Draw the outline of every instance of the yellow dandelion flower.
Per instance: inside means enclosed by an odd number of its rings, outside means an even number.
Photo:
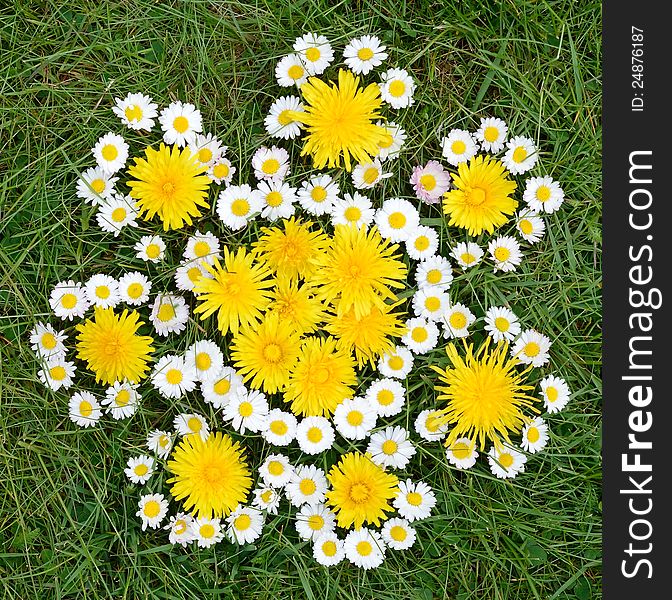
[[[198,434],[186,435],[174,450],[171,458],[167,463],[167,468],[174,476],[165,482],[172,485],[170,491],[176,501],[184,500],[184,509],[201,518],[219,518],[229,515],[238,505],[246,502],[252,483],[249,469],[243,454],[243,449],[238,442],[234,442],[229,436],[220,432],[210,433],[206,441]]]
[[[368,230],[365,226],[358,228],[347,225],[337,225],[330,247],[318,263],[318,267],[310,281],[311,285],[315,286],[317,298],[329,303],[333,303],[339,315],[354,309],[355,317],[360,318],[368,313],[375,307],[384,310],[386,300],[397,300],[390,288],[403,288],[408,268],[400,259],[400,255],[395,253],[399,247],[382,238],[375,226]]]
[[[202,320],[217,312],[219,330],[225,335],[228,331],[236,333],[241,325],[252,325],[260,320],[270,301],[269,288],[273,287],[273,280],[268,277],[272,274],[265,265],[255,264],[253,255],[246,252],[245,248],[239,247],[234,255],[225,245],[224,249],[223,265],[215,258],[212,265],[203,264],[203,268],[211,274],[214,278],[201,277],[194,285],[194,292],[199,303],[193,313],[201,315]]]
[[[342,157],[346,171],[351,171],[353,164],[350,157],[357,163],[368,164],[378,153],[380,144],[384,144],[388,137],[387,129],[374,124],[382,116],[379,112],[382,102],[378,85],[372,83],[363,89],[359,89],[359,79],[349,71],[341,69],[338,76],[338,86],[331,81],[331,86],[318,78],[312,77],[301,87],[305,108],[303,112],[287,111],[287,117],[306,125],[307,136],[301,155],[312,155],[315,169],[340,167]]]
[[[257,242],[252,245],[258,259],[266,264],[278,277],[291,278],[308,278],[314,272],[318,259],[323,256],[328,244],[328,238],[322,231],[311,231],[312,222],[303,222],[299,219],[283,220],[283,227],[262,228],[262,234]]]
[[[354,360],[348,352],[337,349],[335,340],[331,337],[324,339],[314,337],[306,339],[301,349],[297,364],[290,375],[284,395],[284,402],[291,402],[291,409],[294,414],[305,416],[327,416],[333,414],[336,408],[344,399],[353,397],[354,393],[352,388],[357,382]]]
[[[407,330],[404,320],[404,314],[391,312],[398,304],[392,305],[385,305],[382,310],[374,307],[366,314],[360,317],[356,317],[353,309],[341,315],[336,314],[327,317],[325,329],[337,339],[337,347],[355,354],[357,365],[361,368],[367,361],[373,367],[380,356],[392,352],[396,344],[391,338],[404,336]]]
[[[352,452],[342,456],[340,462],[332,467],[327,477],[332,488],[327,494],[327,503],[337,515],[337,525],[346,528],[353,526],[358,530],[364,523],[379,526],[380,522],[388,518],[387,512],[393,512],[394,508],[388,503],[399,493],[397,476],[385,472],[383,468],[372,461],[371,455]]]
[[[447,402],[447,406],[434,414],[437,427],[447,423],[454,425],[445,443],[449,448],[458,438],[465,437],[478,442],[485,450],[488,439],[497,447],[501,447],[502,439],[511,444],[509,432],[520,433],[524,424],[532,420],[521,411],[527,408],[539,412],[533,405],[540,400],[529,395],[533,387],[522,383],[531,366],[519,372],[515,368],[520,362],[518,358],[509,356],[507,342],[501,342],[491,349],[489,339],[474,353],[472,344],[465,343],[466,357],[461,356],[453,343],[449,344],[445,350],[453,367],[445,370],[436,367],[432,367],[439,375],[440,381],[447,385],[435,387],[441,394],[436,398]]]
[[[301,343],[300,335],[292,326],[290,322],[280,319],[278,313],[270,313],[260,323],[252,326],[245,326],[234,336],[231,348],[231,357],[238,372],[246,382],[251,380],[250,386],[255,389],[262,389],[267,393],[274,393],[284,388],[289,380],[290,373],[296,363]]]
[[[508,173],[502,163],[488,156],[479,155],[467,163],[463,162],[458,165],[458,174],[453,176],[452,189],[444,194],[443,207],[444,213],[450,217],[449,224],[467,229],[470,235],[477,235],[485,231],[492,233],[494,229],[504,224],[517,208],[518,202],[511,197],[517,186],[515,182],[508,178]]]
[[[315,298],[310,287],[306,285],[301,285],[295,280],[282,278],[277,280],[276,287],[271,290],[271,300],[268,311],[276,313],[284,320],[288,321],[296,331],[302,334],[311,333],[316,330],[325,317],[323,304]]]
[[[154,351],[152,337],[136,335],[142,323],[137,312],[124,310],[120,315],[116,315],[112,309],[96,307],[93,321],[89,318],[83,323],[77,324],[76,328],[79,333],[77,337],[77,357],[87,362],[87,367],[94,372],[97,382],[110,385],[118,381],[126,380],[135,383],[144,378],[149,367],[147,363],[152,360],[150,354]]]
[[[192,156],[187,148],[181,150],[174,145],[172,149],[161,143],[158,151],[149,147],[145,148],[146,159],[134,158],[135,164],[129,167],[129,176],[135,178],[127,182],[131,189],[130,196],[135,199],[141,216],[148,220],[152,219],[157,214],[162,222],[164,230],[179,229],[192,223],[192,217],[201,217],[199,207],[208,208],[207,195],[211,180],[205,173],[207,166],[199,162],[196,155]]]

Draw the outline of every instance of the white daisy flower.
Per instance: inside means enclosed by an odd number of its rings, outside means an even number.
[[[410,258],[418,261],[422,261],[434,257],[438,249],[439,243],[439,237],[436,230],[427,226],[422,225],[418,225],[408,233],[405,243],[406,251]]]
[[[398,510],[400,516],[411,522],[429,517],[432,509],[436,504],[436,498],[431,487],[422,481],[414,482],[410,479],[399,482],[399,491],[393,502],[394,507]]]
[[[380,66],[388,56],[385,45],[383,45],[378,37],[370,35],[366,35],[352,39],[346,46],[343,52],[344,62],[353,73],[366,75],[374,68]]]
[[[532,329],[528,329],[523,331],[518,339],[516,340],[511,349],[511,355],[517,357],[522,364],[530,364],[534,367],[539,367],[543,366],[549,362],[549,351],[551,344],[550,338]]]
[[[424,319],[420,317],[415,317],[406,321],[407,332],[400,340],[409,350],[415,354],[425,354],[434,349],[437,345],[439,337],[439,329],[435,322]]]
[[[408,520],[394,517],[385,522],[381,530],[381,535],[387,546],[395,550],[405,550],[413,546],[417,537],[415,529],[410,524]]]
[[[175,285],[179,291],[194,291],[196,284],[203,278],[211,279],[214,278],[212,274],[206,270],[206,262],[202,259],[181,262],[175,271],[174,276]]]
[[[436,409],[426,409],[419,413],[414,423],[415,429],[419,436],[428,441],[438,441],[442,439],[446,436],[449,427],[447,423],[441,424],[437,421],[436,414],[437,413]]]
[[[453,280],[452,266],[447,258],[438,255],[421,260],[416,269],[415,278],[419,288],[434,288],[434,291],[439,290],[448,290]]]
[[[210,428],[204,416],[198,413],[179,413],[174,419],[173,423],[176,433],[180,436],[184,436],[194,434],[199,434],[204,441],[208,439],[210,432]]]
[[[513,236],[500,236],[495,239],[490,241],[488,245],[488,251],[494,262],[494,272],[500,271],[507,272],[515,271],[517,266],[522,262],[522,254],[519,243]]]
[[[474,136],[479,143],[483,151],[495,154],[501,151],[504,147],[508,132],[508,128],[505,122],[498,118],[489,117],[480,119],[480,125]]]
[[[277,491],[271,487],[268,486],[260,488],[253,489],[254,498],[252,502],[253,506],[261,510],[265,510],[269,514],[277,514],[281,496],[280,492]]]
[[[149,432],[146,442],[146,445],[149,450],[156,453],[158,458],[164,459],[168,457],[172,449],[173,443],[172,437],[170,433],[166,431],[156,429]]]
[[[406,70],[394,68],[388,70],[381,75],[381,82],[379,84],[381,99],[389,104],[396,109],[410,107],[414,102],[413,96],[416,86],[413,79]]]
[[[532,177],[526,181],[526,187],[523,193],[523,199],[531,210],[536,213],[554,213],[559,209],[564,200],[564,192],[558,183],[548,176],[541,177]]]
[[[38,358],[46,360],[50,358],[65,357],[66,349],[64,342],[67,338],[63,331],[57,331],[49,324],[38,322],[31,330],[29,339],[31,346]]]
[[[378,143],[378,154],[374,157],[382,161],[395,159],[399,157],[401,148],[402,148],[407,138],[405,130],[399,125],[391,121],[389,122],[377,121],[376,125],[385,129],[387,134],[383,140]]]
[[[459,302],[448,307],[445,312],[442,319],[443,329],[443,337],[449,339],[463,338],[468,336],[470,332],[468,329],[474,322],[476,318],[469,308]]]
[[[384,430],[372,433],[366,452],[371,454],[373,462],[383,467],[395,469],[401,469],[405,468],[416,451],[409,437],[408,431],[398,426],[388,426]]]
[[[264,517],[263,513],[255,508],[239,505],[226,519],[228,526],[226,530],[226,536],[232,542],[240,545],[252,543],[261,535],[264,523]]]
[[[57,283],[50,295],[49,303],[51,308],[56,316],[62,319],[73,320],[74,317],[80,318],[84,315],[90,304],[87,294],[81,283],[71,280]]]
[[[279,454],[270,454],[260,466],[258,470],[264,484],[276,488],[284,488],[289,482],[294,473],[294,469],[289,462],[289,460],[285,455]]]
[[[410,181],[414,188],[417,197],[424,202],[428,204],[433,204],[438,203],[445,192],[450,188],[451,182],[451,176],[449,172],[444,169],[440,162],[431,160],[424,166],[417,165],[413,170]]]
[[[300,55],[293,53],[282,58],[275,67],[275,76],[278,83],[281,87],[288,87],[295,86],[299,87],[307,82],[308,73],[306,68]]]
[[[535,214],[527,213],[519,213],[516,217],[516,228],[518,232],[524,240],[531,244],[538,242],[543,236],[546,228],[544,220]]]
[[[195,156],[198,162],[209,167],[215,164],[225,153],[227,149],[217,137],[212,134],[203,135],[198,133],[195,133],[189,137],[187,147],[191,154]]]
[[[124,99],[119,98],[115,98],[115,105],[111,109],[129,129],[150,131],[154,126],[154,120],[157,116],[157,104],[152,101],[152,98],[141,93],[128,93]]]
[[[343,400],[336,408],[333,417],[334,424],[339,433],[345,438],[351,440],[360,440],[365,439],[376,425],[377,417],[377,411],[366,398],[360,397]]]
[[[302,419],[296,428],[296,438],[300,448],[305,453],[311,455],[318,454],[332,447],[335,437],[335,432],[327,418],[320,416],[310,416]]]
[[[118,178],[98,167],[88,169],[83,172],[77,181],[76,188],[76,195],[81,198],[88,204],[99,205],[113,197],[115,193],[115,185],[118,180]]]
[[[409,201],[398,198],[392,198],[384,201],[381,207],[376,212],[374,221],[378,228],[382,237],[389,239],[394,243],[402,242],[408,239],[411,234],[419,225],[420,216],[417,210]]]
[[[43,368],[38,371],[38,377],[44,385],[54,391],[57,391],[62,388],[67,389],[72,385],[76,368],[73,362],[67,361],[64,355],[57,355],[46,360],[43,365]],[[94,425],[95,421],[88,424]],[[81,392],[85,395],[89,392]],[[86,418],[92,418],[91,414]],[[96,407],[98,406],[96,401]]]
[[[480,262],[485,252],[474,242],[460,242],[455,246],[451,252],[451,256],[453,256],[458,264],[460,266],[465,269],[475,266]]]
[[[138,505],[138,511],[134,514],[140,517],[142,522],[142,531],[145,531],[148,527],[152,529],[157,529],[168,512],[168,503],[163,494],[148,494],[141,496]]]
[[[313,544],[313,555],[315,559],[320,565],[327,566],[333,566],[341,562],[345,555],[343,545],[343,541],[339,539],[335,533],[326,533],[316,538]]]
[[[81,427],[91,427],[95,426],[102,416],[102,411],[96,397],[91,393],[87,391],[75,392],[71,397],[69,401],[69,417],[72,422]]]
[[[130,479],[132,483],[143,485],[146,483],[154,472],[154,460],[151,456],[145,455],[140,455],[136,457],[129,457],[127,463],[127,467],[124,471],[125,475]]]
[[[113,308],[120,302],[120,297],[118,287],[118,281],[112,277],[105,274],[96,274],[89,279],[84,286],[89,302],[93,305],[102,308]]]
[[[474,466],[479,455],[478,454],[475,443],[472,443],[470,439],[465,437],[459,437],[450,446],[446,448],[446,457],[450,463],[459,469],[468,469]]]
[[[166,398],[178,398],[191,391],[196,387],[196,374],[193,368],[185,364],[183,357],[176,355],[167,354],[161,357],[155,365],[150,377],[153,386]]]
[[[379,160],[376,158],[370,163],[358,163],[354,168],[351,174],[352,182],[356,189],[369,189],[374,187],[377,183],[383,179],[391,177],[393,173],[385,173]]]
[[[521,332],[521,327],[518,318],[513,311],[505,307],[491,307],[486,311],[485,318],[485,324],[484,328],[496,344],[502,341],[510,342]]]
[[[363,526],[359,529],[349,531],[344,540],[343,545],[345,556],[352,564],[366,570],[380,566],[384,560],[385,550],[385,544],[380,533]]]
[[[260,193],[263,203],[263,207],[261,211],[261,216],[271,221],[275,221],[279,219],[287,219],[293,215],[295,211],[294,203],[297,199],[296,193],[297,189],[281,181],[261,181],[257,188]]]
[[[558,412],[566,406],[570,399],[570,392],[569,387],[564,379],[550,375],[541,380],[540,385],[544,406],[548,413],[551,414]]]
[[[533,421],[525,425],[522,431],[522,440],[521,444],[523,449],[530,453],[535,453],[541,450],[547,445],[548,439],[548,426],[542,418],[536,417]]]
[[[304,504],[299,510],[296,515],[295,526],[298,534],[301,539],[309,541],[313,541],[325,534],[334,532],[335,528],[335,515],[323,504]]]
[[[111,415],[115,420],[118,420],[130,417],[136,412],[140,402],[141,397],[137,390],[139,385],[125,381],[123,382],[116,382],[106,390],[106,396],[100,403],[106,407],[106,413]]]
[[[229,402],[223,409],[223,419],[231,422],[232,427],[238,432],[243,434],[248,430],[254,433],[260,433],[265,427],[269,409],[268,403],[265,395],[261,392],[257,390],[251,390],[246,393],[232,396]]]
[[[209,232],[202,233],[198,232],[189,237],[186,247],[183,253],[183,257],[187,260],[202,260],[209,264],[213,264],[215,259],[221,259],[220,244],[219,240],[213,233]]]
[[[375,381],[370,385],[365,394],[365,397],[376,411],[377,415],[381,417],[389,417],[398,414],[403,408],[405,401],[406,390],[401,382],[392,378],[383,378]]]
[[[186,327],[189,317],[189,310],[184,297],[166,293],[164,294],[158,294],[153,305],[150,320],[156,332],[160,336],[166,336],[170,333],[181,333]]]
[[[199,340],[188,347],[184,354],[185,362],[195,370],[197,378],[199,382],[217,378],[224,366],[224,357],[222,351],[216,343],[210,340]]]
[[[218,409],[222,408],[228,404],[233,396],[241,395],[245,395],[247,391],[243,383],[242,377],[238,375],[232,367],[224,366],[214,378],[207,380],[201,381],[201,389],[205,402],[211,404],[214,408]]]
[[[272,137],[284,139],[293,139],[300,136],[303,124],[295,120],[291,114],[293,112],[304,112],[304,106],[298,96],[282,96],[274,101],[269,110],[269,112],[264,121],[265,128],[268,134]]]
[[[137,271],[126,273],[118,279],[118,291],[120,300],[131,306],[140,306],[148,302],[150,293],[152,286],[152,282],[144,275]]]
[[[268,413],[265,425],[261,433],[263,438],[272,445],[279,446],[287,446],[295,439],[297,427],[297,419],[292,413],[286,412],[279,409],[271,409]]]
[[[297,199],[302,208],[312,215],[318,216],[332,212],[333,203],[339,199],[339,186],[337,182],[333,180],[331,176],[323,174],[312,177],[307,181],[302,182],[301,187],[297,193]]]
[[[175,515],[170,517],[169,522],[162,528],[169,531],[169,542],[174,545],[178,544],[185,547],[195,540],[193,528],[194,518],[188,514],[183,512],[179,512]]]
[[[261,193],[257,190],[253,190],[247,183],[239,186],[230,186],[220,192],[217,202],[216,208],[217,214],[224,225],[235,231],[242,229],[246,226],[253,216],[261,211],[264,205]]]
[[[308,33],[296,39],[293,48],[299,55],[302,59],[308,75],[318,75],[322,74],[334,59],[333,49],[325,36],[312,33]]]
[[[237,169],[232,164],[230,160],[224,157],[221,157],[211,165],[207,172],[208,177],[218,185],[224,184],[225,185],[229,185]]]
[[[539,156],[533,140],[523,136],[517,136],[510,139],[506,144],[507,150],[502,159],[504,166],[514,175],[525,173],[534,167],[538,160]]]
[[[92,151],[91,151],[99,167],[107,173],[113,174],[123,168],[127,160],[129,146],[120,135],[109,132],[99,138]]]
[[[313,465],[302,464],[296,467],[288,482],[285,487],[285,491],[291,504],[297,508],[305,504],[319,504],[324,502],[328,486],[327,480],[323,470]]]
[[[430,287],[422,287],[412,296],[412,305],[415,315],[436,322],[441,321],[444,313],[450,303],[449,297],[447,293],[437,286]]]
[[[281,181],[290,173],[289,154],[285,149],[275,146],[269,148],[262,146],[254,153],[251,163],[256,178],[262,180]]]
[[[461,129],[453,129],[441,140],[442,150],[442,155],[450,165],[456,166],[473,158],[478,151],[478,145],[472,136],[468,131]]]
[[[134,248],[136,251],[136,257],[146,262],[158,263],[164,259],[166,247],[165,243],[159,235],[149,235],[148,236],[144,236],[135,244]]]
[[[509,446],[504,446],[499,450],[493,445],[487,455],[492,473],[499,479],[513,478],[519,473],[524,471],[527,459],[526,455],[520,452],[514,448]]]
[[[191,525],[191,535],[194,541],[196,541],[198,547],[203,548],[208,548],[220,542],[224,539],[225,532],[220,519],[214,518],[201,517],[194,519]]]
[[[192,104],[179,101],[175,101],[161,111],[158,119],[163,133],[163,139],[166,144],[174,144],[181,148],[185,146],[190,141],[194,134],[202,132],[202,117],[200,111]]]
[[[364,225],[368,226],[373,222],[375,214],[371,200],[367,197],[355,191],[353,195],[345,193],[343,199],[338,199],[333,201],[331,213],[331,221],[333,226],[340,225],[352,225],[360,229]]]
[[[385,354],[379,359],[378,370],[384,377],[392,377],[400,379],[405,379],[411,371],[413,367],[413,355],[408,349],[401,345],[397,345],[393,352]]]

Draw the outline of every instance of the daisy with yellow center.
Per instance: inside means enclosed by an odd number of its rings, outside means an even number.
[[[205,173],[207,166],[200,163],[188,149],[181,150],[176,147],[169,148],[162,143],[157,151],[148,146],[145,151],[146,159],[134,158],[135,164],[129,168],[129,176],[134,178],[127,183],[131,189],[130,196],[135,199],[140,215],[149,220],[158,215],[164,230],[180,229],[186,224],[191,226],[193,217],[201,217],[200,207],[208,209],[207,194],[211,180]]]
[[[207,518],[227,516],[241,503],[245,503],[252,484],[249,469],[243,454],[243,449],[238,442],[234,442],[228,435],[218,432],[210,434],[205,441],[198,435],[187,435],[175,449],[166,467],[174,476],[165,482],[171,486],[170,492],[177,501],[183,500],[184,509],[191,512],[194,516]]]
[[[436,412],[436,421],[439,425],[447,423],[453,425],[445,446],[450,446],[460,437],[466,437],[480,444],[481,448],[489,441],[500,447],[503,440],[510,443],[510,432],[520,433],[522,427],[531,420],[522,411],[529,408],[536,413],[535,403],[539,401],[527,393],[533,388],[523,383],[525,375],[530,368],[517,372],[518,358],[508,356],[508,343],[500,343],[491,349],[489,339],[474,353],[473,346],[465,344],[466,356],[462,357],[453,343],[447,346],[446,351],[452,367],[445,370],[436,367],[432,367],[439,375],[439,379],[446,386],[437,386],[438,400],[445,401],[448,406]]]
[[[328,84],[314,77],[309,78],[308,82],[301,86],[305,107],[305,111],[291,111],[289,117],[305,125],[307,130],[306,141],[300,155],[312,155],[315,169],[341,167],[341,159],[346,170],[351,171],[354,163],[369,163],[377,153],[379,144],[385,140],[387,133],[384,128],[375,125],[375,120],[381,116],[379,112],[382,103],[378,86],[372,83],[364,89],[359,89],[359,79],[350,72],[340,69],[337,83]]]
[[[444,194],[443,207],[444,212],[449,218],[449,225],[465,228],[470,235],[477,235],[485,231],[492,233],[494,229],[506,223],[509,216],[514,213],[519,203],[510,196],[516,189],[516,183],[510,179],[502,163],[487,156],[478,156],[470,161],[458,164],[458,173],[453,180],[453,188]]]
[[[337,523],[339,527],[360,529],[365,523],[377,526],[387,518],[386,512],[394,512],[389,502],[398,494],[398,480],[396,476],[387,473],[366,454],[352,452],[342,456],[338,464],[333,466],[327,476],[331,487],[327,494],[327,503],[337,515]]]
[[[286,320],[300,334],[310,333],[316,330],[325,317],[323,304],[315,298],[310,287],[306,284],[302,285],[293,280],[281,278],[277,282],[276,287],[271,290],[271,303],[269,307],[269,311],[277,313],[282,320]]]
[[[267,309],[270,299],[269,289],[274,283],[269,279],[270,271],[265,265],[255,264],[253,256],[242,247],[238,248],[234,255],[225,245],[222,265],[216,258],[213,265],[203,265],[212,278],[201,277],[195,284],[193,293],[197,294],[198,306],[194,309],[194,314],[200,314],[202,320],[217,312],[218,326],[223,335],[230,331],[235,334],[241,325],[252,325],[261,319],[262,312]]]
[[[120,315],[116,315],[112,309],[95,308],[94,320],[88,319],[82,324],[77,324],[76,328],[79,333],[77,337],[77,357],[87,363],[87,367],[95,374],[97,383],[110,384],[125,380],[135,383],[144,378],[149,367],[147,363],[151,360],[151,354],[154,350],[152,337],[138,335],[137,331],[144,322],[138,320],[140,315],[135,311],[124,310]]]

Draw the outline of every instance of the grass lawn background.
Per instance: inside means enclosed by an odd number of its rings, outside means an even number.
[[[601,3],[561,1],[338,3],[298,2],[16,2],[0,10],[0,345],[0,588],[3,598],[201,598],[418,599],[587,599],[601,597],[600,336],[600,239]],[[48,294],[57,281],[144,268],[132,256],[131,245],[100,234],[91,210],[74,195],[77,172],[95,164],[89,150],[106,130],[127,134],[111,111],[114,97],[139,90],[152,96],[161,107],[176,99],[194,103],[204,114],[204,128],[222,139],[244,182],[253,180],[248,163],[254,149],[267,141],[262,120],[274,97],[292,92],[275,84],[273,66],[303,32],[325,33],[335,48],[337,62],[348,39],[368,32],[381,36],[391,56],[378,71],[394,66],[409,69],[418,83],[415,104],[399,119],[409,134],[409,142],[384,189],[385,196],[413,194],[407,181],[413,165],[440,158],[440,137],[455,126],[475,131],[481,116],[504,117],[513,133],[532,136],[541,146],[541,171],[560,181],[568,199],[559,212],[547,219],[548,231],[517,273],[493,276],[490,266],[456,277],[450,299],[464,302],[480,315],[490,306],[508,301],[525,324],[552,336],[551,372],[566,377],[574,396],[565,411],[548,417],[552,438],[544,453],[529,459],[526,472],[511,481],[495,481],[483,459],[467,474],[448,467],[439,445],[422,444],[409,469],[436,489],[438,504],[431,518],[417,524],[419,540],[410,552],[389,552],[382,567],[367,573],[346,563],[327,570],[313,561],[309,546],[298,540],[285,502],[256,545],[235,549],[227,543],[210,550],[171,548],[164,533],[142,533],[135,514],[139,492],[123,475],[126,458],[139,450],[148,428],[169,424],[177,410],[210,408],[194,396],[173,405],[149,391],[141,409],[132,419],[116,422],[107,417],[92,431],[81,431],[67,419],[67,392],[52,393],[36,381],[37,366],[26,338],[36,319],[62,324],[49,313]],[[428,365],[445,360],[441,349],[422,359],[408,381],[412,415],[435,404]],[[192,228],[169,235],[174,265]],[[152,271],[155,290],[169,284],[171,274]],[[424,206],[423,215],[436,226],[440,210]],[[443,255],[456,240],[442,227]],[[292,150],[296,166],[298,143],[282,143]],[[218,230],[224,243],[236,236]],[[193,322],[188,335],[199,335]]]

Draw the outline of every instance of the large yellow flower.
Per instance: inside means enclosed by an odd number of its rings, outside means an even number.
[[[477,235],[485,231],[492,233],[494,229],[504,224],[517,208],[518,202],[510,196],[516,190],[517,184],[508,178],[508,173],[501,162],[490,157],[480,155],[467,162],[458,164],[458,175],[453,177],[453,188],[444,194],[443,207],[444,213],[450,217],[449,224],[467,229],[470,235]]]
[[[291,374],[284,395],[285,402],[291,402],[291,409],[294,414],[305,416],[327,416],[333,413],[338,405],[345,399],[354,396],[352,388],[357,382],[353,359],[349,352],[338,350],[334,339],[330,337],[325,340],[314,337],[305,340],[296,365]]]
[[[279,314],[280,318],[289,322],[296,331],[302,334],[311,333],[316,330],[325,317],[324,308],[322,302],[315,298],[312,289],[306,284],[301,285],[295,280],[282,278],[277,280],[275,288],[271,290],[271,302],[269,306],[269,311]]]
[[[167,463],[167,468],[174,476],[166,481],[172,485],[170,492],[176,500],[184,500],[184,509],[196,516],[209,518],[227,516],[240,504],[245,503],[252,484],[249,468],[243,456],[243,450],[238,442],[234,442],[228,435],[218,432],[210,434],[205,442],[199,434],[192,434],[185,436]]]
[[[388,501],[393,499],[398,493],[398,480],[395,475],[386,473],[384,469],[371,460],[371,455],[352,452],[342,456],[340,462],[332,467],[327,477],[332,487],[327,494],[327,503],[337,515],[337,525],[346,528],[353,526],[358,530],[365,523],[377,526],[389,516],[384,513],[394,511]]]
[[[158,151],[149,147],[145,149],[146,159],[134,158],[135,164],[129,167],[129,176],[136,178],[128,182],[131,197],[136,199],[136,204],[142,216],[149,220],[157,214],[162,222],[164,230],[179,229],[192,223],[192,217],[201,217],[199,207],[210,208],[206,198],[211,180],[205,173],[207,166],[199,162],[196,155],[192,156],[187,148],[180,150],[176,145],[170,148],[161,143]]]
[[[531,367],[517,372],[518,358],[509,356],[507,343],[501,342],[491,350],[489,339],[474,353],[472,344],[465,344],[466,357],[461,356],[453,343],[448,344],[446,351],[453,368],[445,370],[432,366],[439,375],[440,381],[447,385],[435,387],[441,393],[437,398],[447,402],[447,406],[434,414],[434,421],[437,426],[447,423],[454,425],[446,441],[446,446],[452,445],[457,438],[465,437],[478,442],[485,451],[488,440],[500,448],[503,439],[510,443],[509,432],[520,433],[524,424],[532,420],[522,412],[526,407],[537,413],[534,403],[541,401],[527,394],[534,388],[523,383],[524,377]]]
[[[311,77],[301,88],[305,107],[304,111],[287,111],[287,117],[305,124],[307,128],[307,136],[301,155],[312,155],[315,169],[340,167],[342,157],[346,171],[352,168],[351,156],[355,162],[368,163],[379,153],[379,144],[384,144],[389,136],[386,129],[374,123],[382,116],[379,112],[382,102],[378,85],[373,83],[363,89],[359,89],[359,79],[349,71],[341,69],[338,76],[338,86],[334,83],[328,84],[315,77]]]
[[[266,315],[262,322],[253,326],[245,326],[234,336],[231,348],[231,357],[239,373],[243,376],[245,381],[251,380],[250,386],[255,389],[262,389],[267,393],[274,393],[284,388],[289,381],[290,373],[296,363],[301,343],[300,335],[295,329],[290,322],[280,318],[276,312]]]
[[[328,303],[333,303],[338,314],[343,314],[353,310],[357,319],[371,312],[372,307],[384,310],[387,300],[397,300],[391,288],[403,288],[408,268],[400,259],[400,255],[395,253],[399,247],[382,238],[375,226],[368,230],[364,225],[360,228],[348,225],[337,225],[332,240],[331,246],[318,262],[318,267],[309,282],[315,286],[317,297]]]
[[[268,278],[271,274],[266,266],[254,263],[253,255],[246,252],[243,247],[239,247],[234,255],[225,245],[224,249],[223,266],[216,258],[212,266],[206,264],[202,265],[214,278],[201,277],[195,284],[194,291],[199,303],[194,312],[204,319],[217,311],[219,329],[224,335],[229,331],[236,333],[241,325],[252,325],[260,320],[270,301],[270,294],[268,290],[273,284],[273,280]]]
[[[99,307],[95,309],[94,320],[88,319],[83,323],[77,324],[76,328],[79,333],[77,337],[77,357],[87,362],[87,367],[95,373],[97,383],[112,384],[125,379],[135,383],[144,378],[149,367],[147,363],[151,360],[153,337],[137,335],[138,328],[143,324],[137,312],[124,310],[119,316],[110,308],[104,309]]]

